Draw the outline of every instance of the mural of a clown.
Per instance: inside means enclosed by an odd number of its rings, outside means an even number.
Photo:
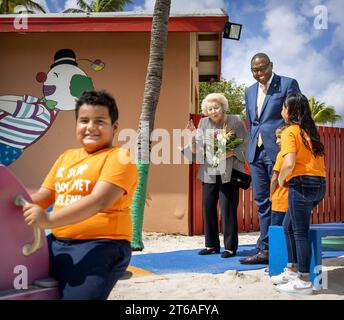
[[[7,166],[19,158],[25,149],[39,140],[49,129],[52,125],[59,111],[74,110],[76,100],[85,91],[94,90],[93,81],[78,65],[74,51],[70,49],[59,49],[54,56],[54,62],[50,67],[48,73],[42,72],[38,72],[35,79],[42,84],[43,97],[40,98],[29,95],[0,95],[0,164]],[[96,60],[92,65],[93,70],[98,71],[103,69],[104,65],[100,60]],[[102,63],[97,64],[97,61]]]

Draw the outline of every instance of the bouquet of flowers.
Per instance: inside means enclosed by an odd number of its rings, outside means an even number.
[[[210,134],[209,138],[206,144],[206,154],[207,162],[213,167],[217,167],[222,159],[225,159],[227,151],[231,151],[232,150],[242,143],[244,139],[238,138],[233,130],[227,131],[227,124],[220,130]]]

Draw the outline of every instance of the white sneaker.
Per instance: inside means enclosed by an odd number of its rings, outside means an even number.
[[[284,272],[276,276],[271,276],[270,278],[273,284],[276,285],[288,283],[289,280],[293,280],[297,278],[298,277],[298,273],[291,271],[287,268],[284,268]]]
[[[289,281],[288,283],[284,284],[280,284],[275,287],[279,292],[283,292],[287,293],[305,295],[312,295],[313,291],[313,287],[312,283],[308,281],[304,281],[297,277],[298,278]]]

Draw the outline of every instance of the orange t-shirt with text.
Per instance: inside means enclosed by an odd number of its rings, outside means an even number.
[[[287,212],[288,208],[288,189],[286,188],[280,187],[278,184],[272,196],[272,211],[283,212]],[[279,152],[276,158],[276,161],[273,170],[279,173],[281,169],[283,162],[283,158],[281,152]]]
[[[281,137],[281,152],[283,157],[289,153],[296,153],[296,160],[294,168],[290,176],[285,180],[290,181],[293,177],[302,176],[318,176],[325,177],[326,173],[324,157],[318,155],[316,158],[313,154],[303,143],[301,135],[301,131],[299,125],[292,125],[283,130]],[[310,140],[306,133],[304,133],[305,137],[309,143],[310,147],[312,148]]]
[[[98,181],[102,181],[111,183],[119,187],[125,191],[123,195],[107,208],[80,222],[70,225],[54,228],[52,230],[53,235],[60,238],[81,239],[95,239],[106,238],[116,240],[126,240],[131,241],[132,233],[132,227],[130,206],[137,183],[138,177],[137,168],[134,162],[131,160],[129,151],[118,147],[103,149],[91,154],[87,154],[83,148],[67,150],[58,158],[41,186],[55,192],[55,203],[53,212],[51,214],[60,209],[76,202],[85,196],[89,195]]]

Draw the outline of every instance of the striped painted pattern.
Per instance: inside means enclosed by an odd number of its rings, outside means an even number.
[[[47,110],[44,102],[35,97],[29,96],[23,96],[23,101],[18,100],[16,109],[13,115],[7,115],[0,120],[0,142],[16,148],[22,149],[31,144],[43,134],[49,127],[55,118],[56,112]]]

